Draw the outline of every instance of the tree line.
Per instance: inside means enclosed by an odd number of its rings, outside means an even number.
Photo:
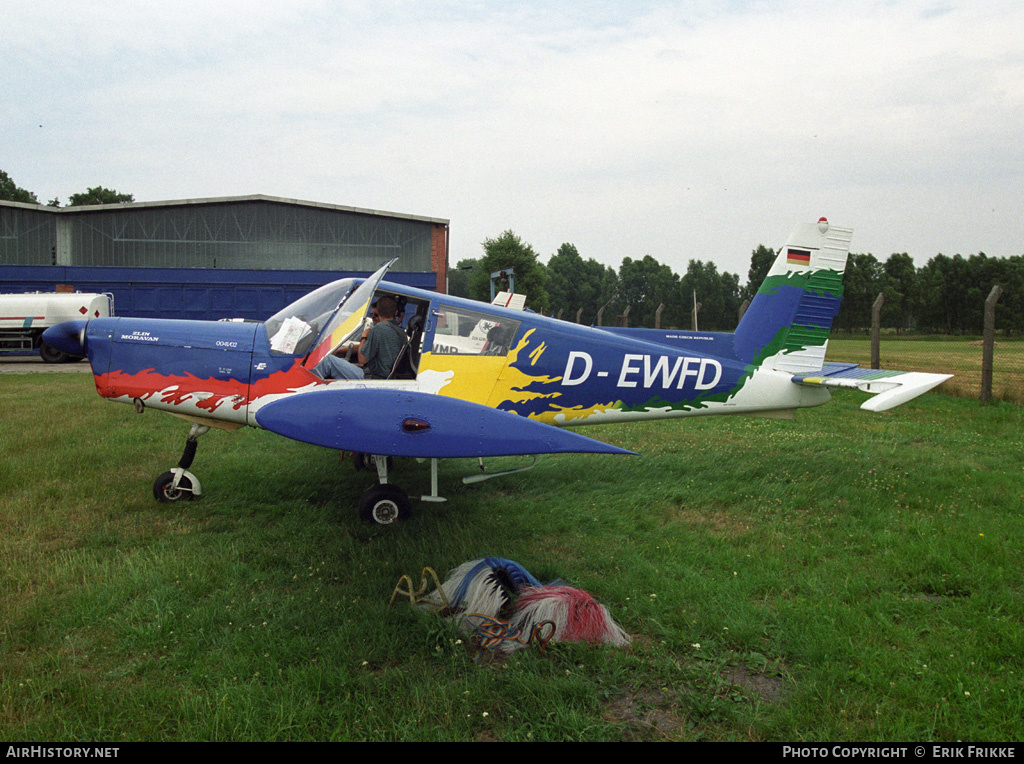
[[[483,257],[463,259],[449,273],[449,291],[455,295],[490,301],[491,273],[513,269],[515,291],[526,294],[529,309],[588,325],[597,324],[600,311],[602,325],[655,326],[657,311],[661,305],[660,327],[693,329],[693,310],[697,303],[697,328],[709,331],[732,331],[738,322],[741,306],[753,297],[775,259],[775,250],[760,244],[752,252],[746,283],[741,283],[739,275],[718,270],[714,263],[691,259],[681,276],[649,254],[640,259],[624,258],[617,269],[581,255],[575,245],[566,242],[543,264],[534,248],[510,230],[483,242]],[[1004,287],[996,315],[996,328],[1009,336],[1024,333],[1024,256],[994,258],[981,253],[967,257],[938,254],[919,268],[907,253],[895,253],[882,263],[872,254],[851,254],[847,263],[842,307],[833,325],[839,330],[856,331],[870,327],[872,304],[883,294],[882,327],[893,331],[969,335],[983,332],[983,303],[995,284]],[[507,288],[508,277],[499,277],[496,289]]]
[[[978,335],[983,332],[983,304],[995,285],[1004,288],[996,310],[996,329],[1007,335],[1024,334],[1024,255],[1001,258],[990,257],[983,253],[967,256],[937,254],[921,267],[916,267],[908,253],[894,253],[883,263],[870,254],[851,254],[846,269],[843,304],[836,322],[838,328],[852,331],[869,325],[872,305],[880,293],[883,297],[881,327],[899,332],[909,331],[958,335]]]
[[[449,273],[449,291],[455,295],[490,301],[491,273],[513,269],[515,291],[527,295],[527,307],[544,314],[559,315],[565,320],[589,325],[600,323],[604,325],[620,325],[625,314],[630,327],[654,327],[659,306],[663,306],[659,322],[662,327],[688,327],[692,325],[693,293],[700,304],[698,318],[700,329],[733,329],[745,294],[738,275],[719,271],[714,263],[691,260],[686,273],[681,276],[649,254],[640,259],[624,258],[617,270],[592,258],[584,259],[575,245],[566,242],[543,265],[534,249],[512,231],[506,231],[496,238],[485,240],[483,257],[462,260]],[[508,278],[501,278],[496,289],[508,288]]]
[[[654,327],[659,306],[663,306],[659,325],[665,328],[692,328],[695,303],[698,329],[710,331],[733,331],[744,301],[752,299],[775,258],[774,250],[761,244],[752,251],[746,283],[741,284],[739,275],[719,271],[712,261],[690,260],[683,276],[648,254],[641,259],[624,258],[618,269],[582,257],[575,245],[566,242],[543,264],[534,248],[510,230],[483,242],[483,257],[461,260],[449,274],[449,292],[489,302],[492,272],[513,269],[515,290],[527,295],[530,309],[586,324],[609,325],[621,325],[624,316],[630,327]],[[958,335],[980,334],[983,329],[983,303],[995,284],[1004,288],[996,313],[996,329],[1008,335],[1024,334],[1024,255],[998,259],[980,253],[966,257],[939,254],[918,268],[907,253],[895,253],[882,263],[871,254],[851,254],[847,263],[842,307],[834,325],[839,330],[856,331],[870,326],[872,304],[883,294],[882,327],[889,330]],[[133,202],[134,196],[98,186],[69,197],[68,206]],[[5,171],[0,170],[0,200],[39,204],[36,194],[18,187]],[[47,205],[60,207],[60,199],[53,199]]]
[[[100,204],[125,203],[134,202],[133,194],[120,193],[115,190],[106,188],[102,186],[96,186],[83,192],[70,195],[67,206],[80,206]],[[41,204],[35,193],[19,187],[15,184],[6,171],[0,170],[0,200],[18,202],[30,204]],[[59,197],[48,201],[46,206],[55,207],[61,207]]]

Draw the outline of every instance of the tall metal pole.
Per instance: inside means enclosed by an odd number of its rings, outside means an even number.
[[[871,369],[880,369],[880,314],[884,301],[884,293],[879,293],[872,307],[872,324],[871,347]]]
[[[985,301],[984,308],[983,348],[982,375],[980,401],[985,402],[991,399],[992,393],[994,362],[995,306],[1002,292],[1002,286],[995,285]]]

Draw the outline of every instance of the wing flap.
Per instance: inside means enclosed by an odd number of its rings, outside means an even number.
[[[294,395],[268,404],[256,412],[256,421],[261,427],[292,439],[330,448],[386,455],[423,458],[462,458],[568,452],[628,454],[632,452],[550,425],[503,411],[453,398],[406,390],[332,386]]]
[[[862,368],[854,364],[827,364],[818,373],[797,375],[792,378],[795,383],[806,385],[855,389],[874,395],[860,407],[868,411],[879,412],[893,408],[927,392],[953,376],[946,374],[892,371]]]

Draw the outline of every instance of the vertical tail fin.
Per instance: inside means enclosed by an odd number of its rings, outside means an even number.
[[[813,372],[822,369],[830,329],[840,306],[843,290],[843,277],[853,229],[834,227],[823,217],[817,224],[799,224],[781,250],[735,332],[734,347],[738,357],[748,364],[756,367],[766,364],[777,370],[798,373]]]

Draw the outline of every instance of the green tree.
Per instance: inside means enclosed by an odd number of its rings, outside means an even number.
[[[454,269],[450,269],[448,273],[448,293],[454,296],[469,298],[472,296],[470,285],[473,271],[479,267],[480,260],[476,258],[467,258],[459,261]]]
[[[619,270],[619,296],[623,313],[628,306],[629,310],[628,324],[634,327],[654,327],[658,305],[665,305],[661,322],[662,326],[678,325],[678,312],[679,276],[668,266],[660,263],[650,255],[646,255],[640,260],[634,260],[628,257],[624,258]],[[610,320],[607,311],[603,322],[607,325],[618,322]]]
[[[719,272],[714,263],[691,260],[688,265],[687,272],[681,279],[680,304],[685,306],[685,318],[681,324],[692,328],[692,309],[695,295],[700,307],[698,314],[698,328],[705,330],[731,331],[737,326],[740,301],[739,275]]]
[[[741,300],[752,300],[760,287],[776,258],[776,252],[770,248],[760,244],[752,253],[747,282],[740,296]]]
[[[969,286],[969,270],[967,261],[960,254],[950,257],[940,253],[929,260],[919,272],[919,281],[922,298],[919,322],[921,329],[951,334],[963,334],[967,314],[966,293]]]
[[[996,309],[996,328],[1011,334],[1021,335],[1024,331],[1024,256],[1013,256],[1002,260],[1003,267],[998,282],[1003,291]]]
[[[979,253],[966,259],[969,285],[965,297],[967,315],[964,325],[964,331],[973,334],[982,334],[984,327],[984,304],[994,285],[1002,286],[1002,292],[996,307],[996,328],[1010,332],[1021,323],[1020,318],[1021,258],[991,258],[984,253]]]
[[[85,193],[72,194],[69,198],[69,206],[78,206],[123,203],[129,203],[134,202],[134,198],[132,194],[120,193],[112,189],[108,189],[101,186],[87,189]]]
[[[725,331],[733,331],[739,322],[739,311],[743,300],[739,274],[724,272],[720,275],[722,279],[722,291],[725,302],[724,311],[720,323],[713,327]]]
[[[836,327],[848,330],[871,327],[871,312],[874,301],[883,288],[883,276],[882,265],[871,253],[865,254],[850,254],[847,261],[844,277],[844,289],[841,307],[835,323]]]
[[[563,320],[575,321],[578,312],[581,324],[595,324],[598,310],[616,296],[618,278],[614,270],[592,259],[584,260],[573,243],[564,243],[549,260],[547,267],[548,278],[547,287],[550,310],[556,314],[561,311]],[[606,315],[613,309],[610,305]]]
[[[563,318],[566,311],[575,314],[579,300],[579,294],[584,266],[584,262],[575,245],[564,242],[549,260],[547,266],[548,280],[546,285],[551,309],[557,314],[559,310],[563,311]]]
[[[9,176],[6,171],[0,170],[0,200],[26,203],[33,204],[40,204],[35,194],[24,189],[19,188]]]
[[[1024,257],[992,258],[982,252],[967,258],[957,255],[951,257],[940,254],[928,261],[918,274],[921,294],[919,328],[926,331],[935,331],[950,334],[979,334],[983,331],[984,303],[994,285],[1000,285],[1003,291],[996,308],[996,328],[1012,334],[1024,331]]]
[[[495,239],[488,239],[483,242],[484,255],[479,262],[479,266],[471,273],[471,290],[473,298],[485,301],[490,301],[490,274],[502,270],[512,269],[514,273],[514,288],[517,293],[525,294],[527,298],[527,306],[540,314],[548,311],[548,295],[546,289],[547,274],[534,249],[511,230],[507,230]],[[496,284],[496,290],[509,288],[506,284]]]
[[[918,282],[917,271],[911,257],[905,253],[893,253],[883,266],[883,289],[884,299],[882,321],[885,326],[896,328],[897,332],[911,327],[918,307]]]
[[[614,268],[603,266],[591,259],[587,261],[586,267],[594,284],[601,284],[598,299],[592,303],[585,303],[591,305],[589,323],[597,324],[597,313],[603,307],[607,307],[602,317],[620,315],[624,307],[621,295],[621,283],[618,274]],[[581,317],[581,323],[587,323],[588,310],[586,307]]]

